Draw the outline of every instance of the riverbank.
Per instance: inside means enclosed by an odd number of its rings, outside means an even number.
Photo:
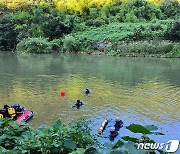
[[[0,34],[0,50],[7,51],[33,53],[52,53],[57,51],[77,53],[81,51],[89,53],[97,53],[95,52],[116,56],[147,56],[151,55],[159,57],[180,57],[180,36],[179,32],[180,24],[179,18],[180,14],[180,3],[177,1],[166,0],[163,2],[157,4],[147,0],[147,1],[136,0],[134,1],[127,1],[123,2],[119,1],[114,1],[111,3],[104,3],[98,6],[98,3],[90,4],[86,6],[82,6],[77,2],[76,2],[80,7],[80,11],[68,9],[69,5],[63,9],[63,8],[60,9],[56,3],[43,3],[29,4],[23,3],[22,5],[14,7],[4,2],[0,3],[0,27],[1,25]]]
[[[180,55],[171,55],[171,53],[169,54],[160,55],[162,54],[156,54],[152,55],[154,54],[141,53],[137,54],[138,53],[129,53],[117,54],[114,50],[114,54],[112,50],[112,53],[107,53],[96,51],[93,52],[88,52],[90,53],[84,52],[79,52],[79,54],[88,55],[86,54],[91,55],[103,56],[101,55],[105,56],[109,56],[124,57],[141,57],[156,58],[180,58]],[[71,54],[73,53],[68,53]]]
[[[169,29],[171,26],[178,27],[179,23],[175,24],[176,22],[172,20],[155,20],[150,22],[130,23],[111,23],[107,25],[102,26],[98,28],[93,27],[89,27],[84,25],[83,24],[84,28],[78,31],[74,31],[67,35],[62,39],[55,39],[51,41],[47,39],[41,38],[29,38],[21,41],[17,46],[17,50],[21,52],[34,53],[42,53],[63,52],[76,53],[83,52],[88,54],[107,55],[115,56],[140,57],[149,57],[172,58],[180,58],[180,42],[170,39]]]

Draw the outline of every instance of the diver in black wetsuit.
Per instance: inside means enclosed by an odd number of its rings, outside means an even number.
[[[21,112],[25,110],[25,108],[24,107],[20,107],[20,105],[18,104],[13,104],[15,105],[10,106],[15,109],[16,112]]]
[[[116,116],[115,125],[114,126],[116,131],[119,131],[120,128],[123,127],[123,123],[122,120],[121,120],[117,117]]]
[[[111,126],[110,131],[109,137],[110,141],[114,141],[115,137],[118,135],[118,131],[113,127],[112,128]]]
[[[85,105],[79,100],[77,100],[75,104],[76,105],[71,106],[73,107],[77,107],[78,110],[80,107],[80,106]]]
[[[3,112],[3,116],[6,117],[10,118],[11,117],[8,112],[9,105],[8,107],[8,105],[4,105]]]
[[[89,89],[85,89],[85,94],[88,95],[90,94],[90,90]]]

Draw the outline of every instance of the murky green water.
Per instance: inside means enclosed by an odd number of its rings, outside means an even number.
[[[157,141],[165,142],[170,139],[180,139],[180,66],[180,59],[168,59],[146,58],[120,58],[101,56],[73,55],[21,55],[0,53],[0,105],[18,103],[34,111],[35,117],[31,123],[35,127],[44,124],[51,124],[60,118],[64,123],[68,123],[76,119],[81,118],[92,120],[94,130],[98,129],[102,121],[106,118],[114,118],[118,116],[123,120],[125,127],[131,123],[145,124],[153,124],[158,126],[166,136],[156,137]],[[82,100],[85,105],[79,110],[70,108],[70,105],[74,103],[78,99]],[[83,92],[84,88],[89,88],[93,93],[89,96],[85,96]],[[66,95],[63,99],[59,94],[61,90],[66,90]],[[127,135],[128,132],[123,128],[120,134]]]

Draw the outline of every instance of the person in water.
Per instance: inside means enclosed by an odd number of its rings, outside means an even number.
[[[79,110],[80,106],[85,105],[78,99],[75,104],[76,105],[71,106],[73,107],[77,107]]]
[[[3,116],[6,117],[10,118],[11,117],[8,112],[9,105],[8,107],[8,105],[4,105],[3,111],[4,109],[3,114]]]
[[[20,105],[19,104],[15,104],[11,106],[11,107],[7,105],[4,105],[4,108],[0,110],[0,113],[4,115],[2,116],[5,117],[12,118],[10,117],[16,118],[16,113],[21,113],[26,109],[24,107],[20,107]]]
[[[88,95],[90,94],[90,90],[89,89],[85,89],[85,94]]]
[[[123,123],[122,120],[120,120],[117,116],[115,120],[115,125],[114,126],[116,131],[119,131],[120,128],[123,127]]]
[[[14,108],[17,113],[20,113],[24,111],[26,109],[24,107],[20,107],[20,105],[19,104],[15,104],[10,107]]]
[[[115,137],[119,136],[118,135],[118,131],[114,128],[116,127],[112,127],[111,126],[110,131],[109,137],[110,141],[114,141]]]

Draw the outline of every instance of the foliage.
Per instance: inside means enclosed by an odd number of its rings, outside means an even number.
[[[32,5],[33,3],[33,1],[25,0],[1,0],[0,3],[0,5],[3,4],[7,5],[8,8],[16,9],[20,9],[25,8],[29,5]],[[36,0],[34,1],[38,2]]]
[[[19,12],[16,12],[13,16],[15,26],[14,30],[16,31],[17,35],[17,40],[18,42],[25,38],[27,38],[31,36],[29,29],[30,29],[29,26],[30,24],[31,26],[31,14],[27,12],[23,11]]]
[[[16,48],[17,41],[16,39],[17,35],[16,31],[14,29],[15,25],[12,17],[9,13],[7,14],[6,14],[2,16],[0,14],[0,50],[11,51],[9,50],[14,50],[15,46]]]
[[[79,48],[78,49],[79,45],[79,42],[72,36],[66,36],[63,41],[63,47],[65,51],[73,52],[77,52]]]
[[[17,50],[21,52],[32,53],[51,53],[52,51],[52,46],[50,42],[47,42],[49,41],[45,38],[38,37],[40,38],[29,38],[22,40],[19,44],[18,42],[17,49]]]
[[[74,29],[76,28],[76,22],[78,22],[78,20],[77,16],[65,14],[62,12],[54,8],[51,8],[43,6],[37,6],[35,7],[29,9],[31,10],[23,11],[16,11],[12,14],[13,13],[9,14],[10,16],[13,20],[14,28],[12,25],[13,30],[15,30],[18,35],[17,38],[18,42],[19,41],[25,38],[32,37],[45,37],[51,39],[49,40],[58,39],[64,35],[69,33]]]
[[[62,49],[63,43],[61,39],[55,39],[51,41],[50,42],[52,46],[52,50],[57,51],[63,50]]]
[[[165,0],[160,6],[160,8],[167,18],[172,18],[176,19],[179,18],[180,14],[180,3],[177,2],[179,1],[169,0]]]
[[[174,43],[167,41],[163,41],[154,40],[150,41],[139,41],[126,43],[120,42],[113,47],[113,51],[114,49],[116,52],[116,54],[120,54],[121,55],[123,53],[128,53],[126,54],[130,53],[131,54],[136,53],[153,54],[160,54],[162,55],[167,53],[173,51],[173,49],[177,44],[178,43]]]
[[[160,21],[153,23],[111,23],[107,25],[102,26],[98,28],[93,28],[89,29],[89,28],[83,31],[73,33],[72,35],[78,40],[81,42],[91,41],[94,42],[102,42],[107,41],[116,42],[121,41],[140,40],[144,40],[142,39],[148,40],[156,38],[163,38],[167,32],[168,31],[169,23],[171,23],[171,20],[167,21]]]
[[[15,148],[17,143],[16,143],[18,139],[22,134],[24,132],[29,130],[30,128],[25,125],[22,122],[20,125],[14,122],[10,119],[4,118],[5,119],[0,119],[0,134],[2,134],[4,135],[1,135],[0,140],[0,146],[1,146],[6,149],[13,149]]]
[[[84,150],[82,151],[87,151],[91,149],[93,144],[94,146],[96,142],[97,142],[94,137],[95,136],[91,135],[90,130],[88,127],[88,123],[86,121],[80,120],[77,121],[68,126],[66,126],[62,125],[60,120],[59,120],[52,126],[47,126],[36,129],[34,129],[27,125],[23,124],[19,124],[8,119],[0,119],[0,123],[1,125],[0,129],[0,133],[3,134],[0,138],[0,152],[5,151],[17,153],[69,153],[75,151],[73,152]]]
[[[142,17],[147,20],[156,17],[159,19],[163,16],[161,9],[165,15],[169,16],[174,18],[174,15],[176,15],[175,11],[179,12],[178,10],[179,4],[179,0],[137,0],[133,1],[125,0],[83,0],[80,1],[74,0],[35,0],[31,1],[27,0],[1,0],[0,4],[6,4],[8,8],[19,9],[27,9],[27,7],[32,7],[35,5],[39,5],[49,7],[55,7],[62,11],[65,11],[69,13],[74,13],[78,15],[82,15],[85,14],[84,18],[88,18],[95,19],[102,15],[102,17],[105,15],[109,17],[110,15],[114,16],[118,14],[122,14],[119,16],[123,16],[126,17],[128,13],[129,12],[133,11],[134,14],[137,18]],[[169,12],[166,10],[170,10]],[[171,7],[171,9],[168,8]]]
[[[171,52],[167,53],[166,56],[169,57],[180,57],[180,44],[178,44],[174,46]]]
[[[32,22],[31,23],[32,27],[31,25],[30,32],[32,37],[48,37],[50,40],[57,39],[63,36],[63,34],[66,34],[71,32],[75,26],[76,18],[75,16],[71,15],[67,15],[62,12],[61,12],[56,9],[50,9],[46,7],[38,7],[34,9],[33,8],[33,13],[31,17]]]
[[[47,154],[52,153],[56,154],[57,153],[72,153],[70,154],[87,153],[89,154],[94,153],[102,153],[103,149],[110,153],[116,152],[121,153],[137,153],[141,152],[145,153],[150,152],[158,152],[155,150],[151,151],[145,150],[136,150],[137,143],[155,143],[155,141],[151,140],[146,134],[164,135],[161,132],[154,132],[159,129],[153,125],[143,126],[135,124],[132,124],[126,127],[126,128],[132,132],[139,133],[142,135],[140,138],[131,137],[127,136],[122,137],[122,140],[118,140],[115,144],[112,144],[107,142],[103,145],[97,141],[97,136],[91,133],[91,129],[88,126],[89,122],[82,120],[78,120],[72,123],[67,126],[63,125],[59,119],[53,126],[44,126],[34,129],[28,125],[23,123],[18,124],[10,119],[5,118],[0,120],[0,133],[3,134],[0,138],[0,152],[13,153],[38,153],[42,154],[46,153]]]
[[[179,21],[175,21],[169,31],[169,36],[171,40],[176,41],[180,41],[180,19]]]
[[[30,45],[32,49],[30,52],[35,49],[39,53],[45,53],[41,52],[43,48],[47,48],[48,51],[44,51],[50,53],[49,49],[58,51],[63,50],[72,52],[72,51],[76,52],[82,49],[89,52],[92,49],[101,49],[97,47],[100,44],[112,44],[114,48],[110,49],[117,55],[116,45],[119,42],[125,42],[124,45],[129,42],[136,42],[154,40],[164,40],[179,41],[179,23],[178,19],[180,12],[180,3],[175,0],[163,0],[159,1],[155,0],[136,0],[132,1],[124,0],[105,0],[101,1],[97,0],[90,1],[90,0],[73,1],[69,0],[47,0],[35,1],[34,5],[27,0],[19,1],[21,0],[4,0],[0,2],[0,50],[14,50],[19,42],[22,47],[22,41],[31,38],[48,38],[48,43],[36,48]],[[154,49],[154,46],[151,42],[148,46],[143,42],[141,49],[137,48],[136,53],[143,51],[146,52],[146,46],[150,47],[150,53],[159,53],[165,50],[164,53],[171,52],[174,45],[169,42],[167,46],[161,42],[157,49]],[[131,43],[130,47],[138,47]],[[117,52],[122,54],[122,50]],[[1,5],[1,4],[5,4],[7,6]],[[103,47],[103,51],[105,51]],[[156,50],[158,51],[151,51]]]
[[[133,1],[129,1],[126,3],[116,3],[112,5],[109,5],[107,9],[106,14],[108,14],[108,16],[115,16],[116,19],[121,22],[135,22],[143,20],[147,21],[151,20],[155,18],[162,19],[163,15],[159,7],[150,3],[146,1],[140,0],[137,0]]]

